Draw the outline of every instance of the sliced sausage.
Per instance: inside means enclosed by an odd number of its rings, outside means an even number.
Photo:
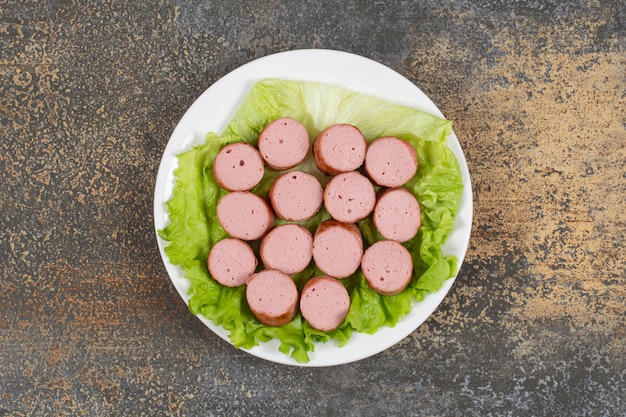
[[[416,235],[421,225],[421,212],[419,204],[414,195],[403,187],[386,190],[380,194],[374,210],[373,221],[381,235],[388,239],[403,242],[410,240]]]
[[[244,240],[253,240],[261,238],[272,226],[274,222],[274,214],[266,200],[259,196],[250,192],[245,191],[229,193],[222,197],[218,203],[217,208],[217,214],[218,220],[224,229],[230,236]]]
[[[348,292],[342,283],[334,278],[326,276],[320,276],[309,279],[303,288],[300,300],[300,310],[304,319],[314,328],[321,331],[330,331],[335,329],[343,322],[349,311],[350,305],[350,297]]]
[[[297,313],[298,303],[298,293],[296,285],[292,279],[287,275],[279,271],[273,270],[264,270],[255,274],[248,280],[246,290],[246,299],[251,310],[255,317],[262,323],[268,326],[281,326],[290,322]]]
[[[313,147],[313,152],[315,163],[319,170],[327,174],[334,175],[343,172],[353,171],[359,168],[364,162],[367,146],[367,142],[359,129],[353,125],[345,124],[336,124],[327,128],[317,135]]]
[[[288,221],[302,221],[308,219],[318,212],[321,207],[323,199],[323,189],[320,183],[316,177],[310,174],[300,171],[290,171],[280,175],[274,182],[269,192],[269,199],[275,212],[278,217]]]
[[[371,288],[378,293],[384,295],[395,295],[403,291],[410,283],[413,271],[413,264],[411,255],[407,249],[401,244],[395,241],[387,240],[383,240],[372,244],[365,252],[362,259],[361,270],[366,280]]]
[[[263,239],[260,246],[260,256],[265,268],[278,270],[286,274],[294,274],[302,271],[308,266],[312,258],[313,235],[305,227],[295,224],[285,224],[273,228]]]
[[[257,259],[251,247],[245,242],[241,240],[233,238],[225,238],[216,243],[211,250],[208,259],[208,268],[211,275],[216,281],[225,286],[234,287],[245,284],[246,282],[254,272],[258,264]]]
[[[329,214],[336,220],[347,223],[354,223],[363,219],[369,215],[375,207],[376,201],[376,193],[373,185],[370,180],[356,171],[346,172],[335,176],[329,181],[324,190],[324,205]]]
[[[385,137],[374,140],[369,146],[365,158],[365,169],[370,178],[378,185],[388,187],[397,187],[403,185],[413,177],[416,173],[418,164],[417,153],[411,144],[404,140],[394,137]]]
[[[261,180],[264,174],[264,163],[260,154],[257,149],[250,145],[242,142],[230,144],[221,149],[214,160],[213,171],[216,181],[221,187],[229,191],[248,191],[255,187]]]
[[[271,167],[277,170],[284,170],[289,169],[297,165],[304,160],[309,151],[310,143],[308,132],[306,128],[299,122],[291,118],[286,117],[275,120],[265,127],[259,136],[258,146],[261,154],[266,163]]]
[[[353,224],[343,223],[330,219],[319,224],[314,235],[313,248],[313,258],[318,268],[326,274],[336,278],[343,278],[348,277],[354,273],[359,267],[363,251],[363,242],[361,233],[358,227]]]

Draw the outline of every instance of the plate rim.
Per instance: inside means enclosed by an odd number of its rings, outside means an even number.
[[[317,79],[304,78],[300,76],[289,77],[299,72],[290,73],[285,76],[267,76],[251,77],[250,73],[269,71],[279,62],[284,63],[305,61],[315,66],[315,61],[329,63],[333,66],[347,63],[366,66],[370,71],[385,74],[396,83],[408,89],[409,93],[397,101],[376,94],[377,87],[367,89],[373,92],[351,89],[356,92],[377,96],[389,102],[410,106],[440,117],[445,117],[441,111],[421,89],[401,74],[383,64],[361,55],[330,49],[295,49],[267,55],[253,60],[238,67],[221,77],[201,93],[185,111],[173,131],[162,154],[154,187],[153,202],[153,218],[158,248],[168,276],[179,295],[188,307],[189,299],[180,268],[170,263],[163,249],[168,244],[160,238],[158,231],[168,224],[163,222],[169,219],[165,205],[171,196],[173,172],[177,165],[176,155],[194,145],[202,143],[207,132],[196,131],[194,119],[198,110],[211,95],[219,94],[219,89],[233,82],[240,83],[239,93],[249,90],[254,83],[265,78],[278,78],[334,84],[349,89],[340,83]],[[392,347],[407,337],[423,324],[440,306],[455,282],[464,263],[471,236],[473,217],[473,204],[471,178],[463,150],[453,129],[446,139],[448,145],[458,160],[464,187],[454,229],[442,249],[445,254],[452,254],[446,251],[453,236],[462,239],[460,246],[456,244],[457,267],[455,275],[447,280],[437,292],[428,294],[421,302],[412,301],[412,312],[416,309],[416,305],[428,302],[428,313],[411,322],[411,313],[400,320],[399,324],[403,324],[402,331],[393,331],[399,327],[390,328],[385,326],[372,335],[355,332],[346,345],[340,348],[332,341],[318,345],[323,348],[340,349],[344,352],[363,340],[369,342],[382,336],[393,336],[375,348],[370,347],[365,353],[358,353],[347,358],[320,358],[316,351],[310,353],[310,362],[298,363],[289,355],[278,352],[278,340],[263,343],[250,349],[239,349],[252,355],[276,363],[304,367],[319,367],[340,365],[358,361],[375,355]],[[229,108],[222,109],[221,131],[215,133],[221,134],[247,94],[239,94]],[[232,346],[226,330],[200,315],[194,315],[215,334]],[[223,118],[230,110],[230,117]],[[280,71],[275,71],[279,75],[286,75]],[[419,105],[411,104],[413,100]],[[243,85],[248,77],[247,85]],[[172,276],[176,271],[177,277]]]

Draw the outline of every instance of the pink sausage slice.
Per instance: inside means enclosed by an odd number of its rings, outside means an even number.
[[[396,295],[403,291],[410,283],[413,271],[413,264],[411,256],[408,250],[401,244],[394,241],[387,240],[376,242],[367,249],[362,257],[361,269],[369,285],[373,290],[382,295]]]
[[[227,233],[232,237],[244,240],[253,240],[261,238],[272,226],[274,222],[274,215],[269,205],[264,199],[257,195],[246,191],[241,192],[232,192],[222,197],[218,203],[217,208],[217,216],[219,222]]]
[[[225,286],[234,287],[245,284],[246,282],[254,272],[258,263],[255,254],[249,245],[241,240],[233,238],[225,238],[215,244],[211,250],[208,259],[208,268],[211,275],[216,281]]]
[[[356,171],[342,173],[337,175],[331,179],[324,190],[324,205],[329,214],[336,220],[347,223],[354,223],[363,219],[369,215],[375,207],[376,201],[376,192],[370,180]]]
[[[350,297],[348,292],[342,283],[334,278],[326,276],[318,276],[310,279],[303,288],[300,300],[300,310],[304,319],[314,328],[321,331],[330,331],[335,329],[343,322],[349,311],[350,305]]]
[[[327,275],[337,278],[346,278],[353,274],[359,267],[363,253],[363,242],[361,233],[358,227],[353,224],[343,223],[330,219],[319,224],[316,230],[313,243],[313,258],[317,267]]]
[[[242,142],[230,144],[221,149],[214,161],[213,170],[216,181],[223,188],[229,191],[248,191],[255,187],[261,180],[264,174],[264,163],[260,154],[257,149],[250,145]]]
[[[289,221],[302,221],[310,218],[321,209],[323,198],[323,190],[321,185],[315,176],[301,171],[290,171],[280,175],[274,182],[269,192],[269,199],[276,214],[279,218]]]
[[[373,215],[373,221],[381,235],[388,239],[401,242],[405,242],[415,237],[421,225],[421,212],[419,204],[414,195],[402,187],[389,189],[380,194]]]
[[[260,257],[266,269],[275,269],[287,274],[294,274],[302,271],[308,266],[312,258],[313,235],[304,227],[296,224],[285,224],[273,228],[263,239],[260,246]]]
[[[418,164],[417,154],[411,143],[395,137],[384,137],[375,140],[369,146],[366,154],[365,163],[365,169],[370,178],[378,185],[388,187],[397,187],[403,185],[413,177],[416,173]]]
[[[275,120],[265,127],[259,136],[258,146],[261,154],[266,163],[271,167],[277,170],[284,170],[289,169],[297,165],[304,160],[309,151],[310,143],[307,129],[299,122],[291,118],[285,118]]]
[[[298,304],[298,293],[297,288],[293,280],[287,275],[279,271],[273,270],[265,270],[255,274],[248,280],[246,290],[246,298],[251,311],[260,322],[268,326],[281,326],[286,324],[291,321],[297,312]]]
[[[353,171],[359,168],[363,164],[367,148],[367,142],[359,129],[353,125],[345,124],[336,124],[327,128],[316,137],[313,147],[313,152],[315,163],[319,170],[327,174],[334,175],[343,172]]]

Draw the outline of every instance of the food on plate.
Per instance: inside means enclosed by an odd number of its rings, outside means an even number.
[[[355,223],[367,217],[372,211],[376,203],[376,193],[371,181],[357,171],[353,171],[335,175],[325,187],[323,196],[325,208],[332,217],[339,221],[349,223]]]
[[[349,223],[344,223],[330,219],[319,224],[316,229],[313,242],[313,257],[315,264],[320,270],[326,274],[336,278],[346,278],[355,273],[359,267],[363,251],[363,242],[361,232],[356,225]]]
[[[366,250],[363,256],[361,264],[361,269],[370,287],[379,294],[389,296],[398,294],[404,290],[410,283],[413,271],[413,264],[411,254],[403,245],[398,242],[390,240],[383,240],[375,243]]]
[[[167,202],[169,223],[157,233],[164,242],[164,251],[171,263],[179,267],[189,283],[188,301],[190,312],[204,317],[225,330],[234,346],[247,350],[272,338],[280,344],[280,351],[305,364],[317,344],[332,340],[342,346],[348,343],[354,332],[374,334],[383,326],[392,327],[404,317],[428,294],[437,291],[457,272],[457,258],[443,253],[442,248],[453,228],[463,189],[463,184],[458,163],[445,140],[451,132],[451,122],[409,107],[400,106],[369,96],[328,84],[265,79],[255,84],[222,133],[207,133],[206,142],[180,153],[174,173],[172,196]],[[359,222],[346,227],[351,230],[340,246],[340,251],[352,243],[355,248],[352,258],[357,260],[355,272],[341,280],[350,294],[351,302],[348,315],[336,329],[326,332],[309,328],[299,312],[286,326],[259,325],[246,305],[246,287],[229,287],[221,285],[213,279],[206,265],[211,248],[229,235],[218,219],[218,205],[229,193],[218,184],[211,174],[216,155],[224,147],[233,142],[245,142],[258,148],[259,135],[270,122],[288,116],[302,123],[312,137],[333,124],[346,123],[357,126],[369,143],[380,137],[394,136],[408,142],[418,152],[420,164],[417,173],[403,186],[420,201],[422,220],[419,233],[403,244],[414,258],[414,274],[407,288],[395,296],[382,296],[371,289],[358,265],[361,259],[357,252],[383,239],[373,221],[373,214]],[[291,276],[298,289],[302,288],[311,277],[331,274],[325,271],[321,273],[315,262],[311,262],[304,270]],[[265,178],[251,191],[267,200],[271,184],[280,173],[266,168]],[[318,213],[308,220],[299,223],[314,233],[316,224],[330,218],[323,204]],[[308,156],[296,169],[322,178],[309,151]],[[250,242],[258,257],[258,242]],[[275,224],[281,224],[285,220],[277,219]]]
[[[291,118],[283,117],[275,120],[266,126],[258,137],[258,147],[261,154],[266,163],[272,168],[278,170],[286,170],[294,167],[303,161],[309,151],[310,143],[308,132],[306,128],[299,122]]]
[[[418,232],[421,224],[421,212],[419,204],[414,195],[403,187],[399,187],[391,189],[387,189],[381,192],[377,201],[372,218],[375,225],[381,235],[387,239],[395,240],[401,242],[405,242],[414,238]]]
[[[318,179],[313,175],[300,171],[289,171],[278,176],[272,185],[268,193],[270,202],[277,216],[283,220],[292,221],[303,221],[308,219],[318,212],[321,207],[323,200],[323,189]]]
[[[378,185],[386,187],[396,187],[401,186],[408,182],[416,173],[418,165],[418,157],[415,148],[408,142],[396,137],[382,137],[373,141],[368,147],[365,159],[365,170],[370,178]]]
[[[238,191],[228,193],[221,198],[217,205],[217,217],[220,224],[227,233],[232,237],[244,240],[255,240],[260,238],[266,234],[273,225],[275,217],[273,212],[267,201],[261,197],[253,193],[245,191]]]
[[[302,290],[300,301],[300,310],[304,319],[314,328],[318,330],[327,332],[336,329],[343,322],[349,311],[350,305],[350,296],[344,285],[337,279],[327,276],[320,276],[309,279]]]
[[[289,275],[303,271],[310,264],[312,257],[313,237],[310,231],[303,226],[296,224],[285,224],[274,227],[263,239],[259,248],[260,257],[265,268],[278,270]]]
[[[243,241],[235,238],[225,238],[216,243],[211,249],[208,259],[208,269],[214,279],[222,285],[232,287],[243,285],[255,271],[258,261],[250,245]]]
[[[290,322],[297,313],[299,296],[296,285],[290,276],[276,270],[263,270],[251,276],[246,285],[246,299],[251,311],[260,322],[268,326],[282,326]]]
[[[319,170],[327,174],[334,175],[344,172],[357,170],[364,162],[367,146],[365,138],[359,129],[355,126],[343,123],[330,126],[317,135],[313,145],[313,154],[315,163]]]
[[[248,191],[255,187],[262,179],[264,175],[264,162],[258,150],[254,147],[246,143],[239,142],[227,145],[217,154],[213,166],[213,171],[215,179],[220,186],[229,191]]]

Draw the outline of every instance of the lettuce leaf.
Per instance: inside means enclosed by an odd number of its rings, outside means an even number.
[[[202,315],[228,331],[232,343],[239,348],[249,348],[272,339],[280,340],[280,352],[291,355],[298,362],[308,362],[316,343],[325,343],[334,338],[340,346],[345,345],[354,331],[373,334],[382,326],[393,326],[411,311],[411,299],[422,300],[426,294],[437,291],[457,270],[457,258],[442,254],[442,246],[452,231],[463,188],[458,162],[445,141],[451,130],[451,122],[409,107],[395,105],[379,99],[324,83],[264,79],[255,84],[222,135],[209,132],[205,143],[179,155],[173,194],[167,205],[170,222],[158,235],[169,243],[164,250],[171,263],[180,266],[190,283],[189,308],[192,313]],[[414,276],[408,288],[400,294],[393,296],[380,296],[369,287],[360,271],[342,281],[351,295],[351,306],[347,317],[340,327],[330,332],[321,332],[312,328],[299,314],[287,326],[270,327],[260,324],[249,310],[245,298],[245,287],[230,288],[219,285],[209,274],[206,262],[211,247],[227,235],[215,217],[217,202],[226,192],[217,185],[212,172],[212,163],[219,150],[228,143],[244,141],[256,146],[259,134],[266,125],[280,117],[291,117],[303,123],[312,139],[325,128],[336,123],[348,123],[357,126],[369,142],[380,136],[397,136],[410,142],[418,150],[419,166],[416,175],[405,185],[418,199],[422,212],[422,225],[417,236],[405,244],[414,258]],[[381,238],[370,217],[359,223],[367,247]],[[263,181],[251,191],[266,197],[273,180],[279,173],[268,168]],[[293,276],[300,290],[308,279],[321,273],[312,263],[306,270]],[[296,168],[314,174],[325,184],[329,179],[316,168],[310,156]],[[319,222],[330,216],[323,208],[313,219],[300,223],[313,232]],[[258,242],[251,242],[253,248],[258,249]]]

